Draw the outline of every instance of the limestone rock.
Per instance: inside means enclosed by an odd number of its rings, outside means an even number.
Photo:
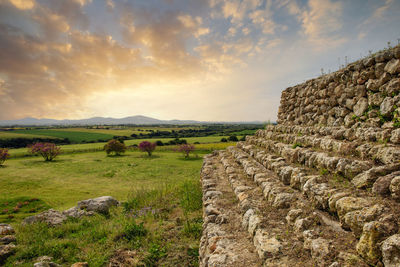
[[[386,65],[384,69],[387,72],[393,75],[399,73],[400,71],[400,60],[398,59],[391,59]]]
[[[383,261],[385,267],[396,267],[400,266],[400,235],[396,234],[383,241],[381,246]]]
[[[380,106],[380,113],[384,116],[390,115],[391,113],[394,109],[394,99],[390,97],[386,97],[383,101]]]
[[[48,209],[50,210],[40,213],[40,214],[28,217],[23,220],[23,224],[31,224],[39,222],[44,222],[51,226],[55,226],[60,224],[64,222],[67,218],[65,215],[58,211],[52,209]]]
[[[400,127],[399,129],[393,130],[391,136],[390,140],[391,142],[396,144],[400,144]]]
[[[267,232],[260,229],[258,229],[255,234],[254,239],[254,245],[260,258],[264,260],[271,257],[275,256],[279,254],[282,248],[282,246],[281,242],[274,237],[270,237]]]
[[[360,98],[354,107],[353,106],[353,111],[356,116],[360,116],[367,110],[368,106],[368,100],[365,98]]]
[[[41,261],[43,262],[38,262],[34,264],[34,267],[60,267],[62,266],[53,262]]]
[[[388,165],[380,166],[371,168],[369,170],[359,174],[352,179],[352,183],[358,188],[364,188],[371,187],[373,184],[378,178],[378,177],[386,175],[394,171],[400,170],[400,164],[390,164]]]
[[[369,206],[369,202],[366,200],[362,198],[349,197],[345,197],[336,201],[336,208],[339,218],[342,218],[346,213],[357,210],[360,210],[368,206]]]
[[[395,176],[391,181],[389,189],[390,189],[391,195],[394,199],[399,200],[400,200],[400,176]]]
[[[0,264],[4,262],[7,258],[15,253],[15,248],[17,247],[13,244],[8,244],[6,245],[0,245]]]
[[[383,196],[388,196],[391,194],[390,187],[392,180],[398,175],[400,175],[400,172],[394,172],[396,173],[388,174],[389,175],[379,177],[374,184],[372,188],[372,192],[375,194],[377,194]]]
[[[89,211],[78,209],[78,207],[73,207],[69,209],[62,212],[62,214],[68,217],[79,218],[83,217],[84,216],[90,216],[94,215],[94,213],[93,211]]]
[[[8,244],[14,242],[16,242],[16,239],[14,235],[7,235],[3,236],[0,236],[0,244]]]
[[[333,249],[331,246],[329,241],[325,239],[321,238],[318,238],[311,241],[311,254],[314,260],[316,260],[319,264],[323,265],[324,264],[328,261],[330,257],[329,256],[333,253]]]
[[[100,213],[106,214],[110,211],[109,210],[111,207],[119,205],[119,203],[117,200],[110,196],[104,196],[96,198],[80,201],[79,201],[77,205],[78,209],[84,209],[87,211],[92,211]],[[210,191],[208,192],[213,192],[211,191]]]
[[[7,235],[15,233],[15,232],[12,226],[8,224],[6,224],[0,223],[0,235]]]

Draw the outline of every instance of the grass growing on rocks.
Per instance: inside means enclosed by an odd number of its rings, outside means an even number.
[[[200,186],[197,181],[188,180],[173,186],[164,186],[157,189],[147,190],[139,190],[133,193],[128,200],[119,207],[112,210],[108,216],[100,215],[78,219],[70,219],[65,223],[56,227],[49,227],[45,224],[23,225],[16,226],[17,240],[18,244],[16,254],[7,260],[5,266],[31,266],[38,257],[46,255],[52,257],[54,262],[68,266],[77,261],[87,261],[90,266],[103,266],[111,262],[120,266],[197,266],[198,246],[201,229],[201,195]],[[192,207],[188,211],[184,203],[188,193],[191,197]],[[186,221],[191,223],[192,229],[188,232],[185,226]]]

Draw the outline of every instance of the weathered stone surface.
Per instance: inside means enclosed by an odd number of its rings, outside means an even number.
[[[64,222],[67,218],[65,215],[58,211],[51,209],[48,210],[37,215],[31,216],[24,219],[23,224],[31,224],[39,222],[43,222],[46,223],[51,226],[55,226],[60,224]]]
[[[274,237],[270,237],[268,233],[268,232],[258,229],[255,234],[254,239],[254,245],[260,258],[264,260],[271,257],[275,256],[279,254],[282,248],[282,246],[281,242]]]
[[[382,260],[384,264],[385,267],[396,267],[400,266],[400,235],[396,233],[396,235],[391,236],[384,241],[383,240],[382,245],[381,247],[383,259]]]
[[[385,209],[384,205],[377,204],[376,205],[359,210],[346,213],[342,221],[342,227],[346,229],[351,230],[354,235],[358,238],[361,236],[364,224],[371,221],[376,220],[384,213]]]
[[[353,111],[356,116],[360,116],[367,110],[368,106],[368,99],[364,98],[360,98],[356,104],[353,108]]]
[[[9,257],[15,253],[16,246],[13,244],[9,244],[5,245],[0,245],[0,264],[1,264]]]
[[[400,60],[398,59],[391,59],[386,65],[384,69],[387,72],[393,75],[399,73],[400,71]]]
[[[391,165],[386,165],[382,166],[374,167],[356,176],[352,179],[352,183],[358,188],[367,188],[372,186],[374,182],[379,178],[377,177],[383,176],[395,171],[400,170],[400,164],[389,164]]]
[[[69,209],[62,212],[62,214],[68,217],[79,218],[83,217],[84,216],[91,216],[95,214],[93,213],[95,212],[91,211],[82,210],[77,207],[73,207]]]
[[[336,201],[336,208],[339,218],[342,218],[346,213],[357,210],[360,210],[368,206],[369,206],[369,202],[363,198],[348,197],[344,197]]]
[[[44,261],[42,262],[38,262],[34,264],[34,267],[60,267],[62,266],[53,262],[50,262]]]
[[[3,244],[8,244],[14,242],[16,242],[16,239],[14,235],[6,235],[4,236],[0,236],[0,245]]]
[[[400,128],[398,129],[393,130],[391,136],[390,140],[391,142],[396,144],[400,144]]]
[[[333,254],[333,249],[330,245],[329,241],[325,239],[322,238],[318,238],[311,241],[311,254],[314,260],[315,260],[321,265],[325,264],[330,257],[329,257],[332,252]]]
[[[396,172],[383,176],[379,177],[374,184],[372,188],[372,192],[375,194],[383,196],[388,196],[391,194],[390,187],[392,181],[396,176],[400,175],[400,172]]]
[[[380,106],[380,112],[383,116],[387,116],[391,114],[391,113],[394,109],[394,99],[390,97],[386,97],[383,101]]]
[[[117,200],[110,196],[104,196],[96,198],[80,201],[79,201],[77,205],[78,209],[83,209],[87,211],[92,211],[100,213],[108,213],[110,208],[114,206],[116,206],[120,203]]]
[[[7,224],[0,223],[0,235],[7,235],[14,234],[15,232],[15,231],[11,225]]]
[[[391,194],[392,198],[397,199],[395,200],[400,200],[400,176],[397,176],[392,179],[389,187]]]
[[[293,224],[298,217],[303,213],[302,209],[294,209],[289,211],[286,217],[286,220],[288,224]]]

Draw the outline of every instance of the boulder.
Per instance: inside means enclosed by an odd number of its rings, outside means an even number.
[[[89,267],[89,264],[86,262],[79,262],[75,263],[72,265],[70,266],[73,267]]]
[[[393,130],[391,136],[390,140],[391,142],[396,144],[400,144],[400,128],[398,129]]]
[[[31,224],[39,222],[44,222],[48,224],[50,226],[55,226],[60,224],[67,220],[67,216],[66,216],[60,212],[53,209],[48,209],[50,210],[40,213],[40,214],[28,217],[23,220],[22,224]]]
[[[94,215],[94,213],[93,211],[89,211],[78,209],[78,207],[73,207],[69,209],[62,212],[62,214],[68,217],[79,218],[83,217],[84,216],[90,216]]]
[[[11,225],[7,224],[0,223],[0,235],[5,235],[14,234],[15,232],[15,231]]]
[[[274,237],[270,237],[267,231],[264,231],[260,229],[258,229],[255,234],[254,237],[253,242],[254,240],[254,245],[260,258],[264,260],[268,258],[273,257],[279,254],[283,246],[282,246],[281,242]]]
[[[100,213],[106,214],[110,211],[109,210],[111,207],[119,205],[119,203],[117,200],[110,196],[104,196],[96,198],[80,201],[79,201],[77,205],[78,209],[83,209],[87,211],[92,211]],[[210,191],[208,193],[212,192],[214,191]]]
[[[378,178],[374,184],[372,188],[372,192],[375,194],[383,196],[388,196],[391,194],[390,187],[392,181],[396,176],[400,175],[400,172],[395,172]]]
[[[380,111],[381,115],[386,116],[390,115],[391,113],[394,109],[394,99],[390,97],[386,97],[383,101],[380,106]]]
[[[396,235],[391,236],[384,241],[383,241],[381,246],[382,254],[382,260],[384,264],[385,267],[396,267],[400,266],[400,235],[398,234],[394,234]]]
[[[329,260],[331,255],[333,254],[334,250],[328,240],[322,238],[318,238],[311,241],[311,253],[312,257],[315,261],[321,265],[325,265]]]
[[[5,245],[0,245],[0,266],[7,258],[15,253],[15,248],[17,247],[13,244],[9,244]]]
[[[380,166],[371,168],[369,170],[359,174],[352,179],[352,183],[358,188],[367,188],[372,186],[374,182],[378,179],[378,177],[386,175],[392,172],[400,170],[400,164],[390,164],[388,165]]]
[[[0,244],[8,244],[14,242],[16,242],[16,239],[14,235],[8,235],[4,236],[0,236]]]

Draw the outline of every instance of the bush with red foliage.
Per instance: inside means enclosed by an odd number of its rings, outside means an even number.
[[[142,152],[147,152],[149,157],[153,154],[152,153],[155,149],[157,145],[155,144],[157,143],[153,143],[146,141],[144,141],[140,143],[138,147]]]
[[[45,160],[46,161],[51,161],[58,156],[61,152],[61,148],[55,144],[53,143],[35,143],[35,144],[28,147],[30,153],[35,154],[41,155]]]

